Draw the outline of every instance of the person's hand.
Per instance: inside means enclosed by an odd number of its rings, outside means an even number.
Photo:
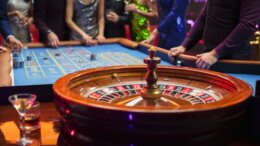
[[[59,39],[55,33],[53,32],[49,32],[47,36],[49,44],[53,47],[57,48],[58,47],[60,43]]]
[[[141,43],[150,44],[151,44],[152,41],[148,38],[148,39],[141,41]]]
[[[29,18],[23,14],[23,13],[19,11],[15,11],[16,16],[19,18],[19,23],[24,27],[26,27],[32,23],[29,21],[31,21],[30,18]]]
[[[26,21],[22,24],[20,24],[24,27],[30,26],[32,24],[33,20],[33,18],[31,17],[26,17]]]
[[[212,51],[205,53],[204,53],[197,55],[198,59],[196,60],[196,64],[197,68],[204,69],[209,69],[212,65],[218,61],[219,55],[215,52],[217,51],[213,50]]]
[[[8,49],[2,46],[0,46],[0,53],[6,52],[7,50]]]
[[[23,27],[25,28],[32,24],[32,18],[31,17],[27,18],[29,17],[24,17],[24,19],[19,21],[21,22],[20,23],[22,26]]]
[[[9,36],[7,39],[7,42],[9,46],[12,50],[15,49],[19,50],[18,51],[18,52],[22,52],[21,51],[23,47],[22,43],[17,39],[15,39],[17,38],[13,36]]]
[[[82,36],[83,41],[85,45],[91,45],[93,42],[92,36],[91,38],[89,35],[85,34]]]
[[[179,54],[183,54],[186,50],[186,48],[182,46],[178,46],[178,47],[171,48],[168,53],[169,58],[171,62],[174,62],[174,57],[178,56]]]
[[[154,39],[150,36],[148,39],[141,41],[141,43],[149,44],[153,44],[152,43]]]
[[[105,37],[102,35],[98,35],[96,38],[99,43],[103,43],[105,41]]]
[[[111,11],[109,11],[106,15],[107,20],[113,22],[113,23],[117,23],[119,21],[119,17],[115,12]]]
[[[154,40],[158,32],[157,28],[156,30],[155,28],[147,40],[142,41],[142,43],[146,43],[151,44]]]
[[[125,11],[128,12],[134,12],[138,10],[136,5],[134,4],[129,4],[125,6]]]

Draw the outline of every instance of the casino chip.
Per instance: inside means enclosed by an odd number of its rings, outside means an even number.
[[[90,60],[96,60],[96,55],[95,54],[91,54],[90,56]]]

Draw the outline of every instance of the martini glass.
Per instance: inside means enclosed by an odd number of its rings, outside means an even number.
[[[124,0],[124,3],[127,5],[131,3],[131,0]]]
[[[25,120],[25,114],[27,110],[31,108],[34,103],[36,99],[36,95],[32,94],[22,93],[23,94],[18,94],[12,95],[9,97],[9,101],[11,102],[13,106],[17,111],[20,117],[21,121],[21,126],[19,127],[22,133],[22,137],[18,140],[18,144],[24,146],[25,146],[32,143],[32,140],[30,138],[26,137]]]
[[[131,0],[124,0],[125,5],[127,5],[131,3]],[[129,12],[125,12],[125,14],[129,14]]]

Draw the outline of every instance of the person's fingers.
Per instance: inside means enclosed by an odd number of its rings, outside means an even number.
[[[11,50],[14,50],[15,47],[13,43],[9,43],[11,44],[9,45]]]
[[[108,19],[109,18],[112,18],[112,15],[111,14],[107,14]]]
[[[22,25],[24,28],[28,26],[30,24],[27,22],[23,23]]]
[[[204,66],[204,62],[205,64],[204,59],[203,61],[200,57],[196,62],[197,69],[198,68],[202,69]]]
[[[178,49],[175,49],[171,50],[171,52],[172,56],[176,56],[181,53]]]
[[[211,65],[210,64],[206,64],[208,65],[204,68],[206,69],[210,69]]]
[[[147,41],[148,40],[144,40],[142,41],[141,42],[141,43],[145,43],[146,45]]]
[[[111,11],[108,13],[112,16],[115,16],[115,13]]]
[[[58,46],[58,41],[56,40],[54,40],[54,47],[57,48]]]
[[[206,69],[206,68],[208,64],[205,62],[201,65],[201,69]]]
[[[54,38],[53,37],[50,41],[51,46],[55,48],[57,47],[57,46],[56,42]]]
[[[7,50],[8,49],[2,46],[0,46],[0,52],[6,52]]]
[[[112,21],[112,18],[111,17],[107,17],[107,20]]]
[[[103,43],[104,43],[105,39],[104,37],[100,37],[98,40],[98,42]]]
[[[89,45],[89,39],[87,38],[84,40],[86,45]]]
[[[50,42],[52,47],[55,47],[55,44],[53,40],[50,41],[52,42]]]
[[[17,47],[19,52],[21,52],[23,47],[23,44],[20,42],[19,41]]]
[[[196,57],[201,57],[203,55],[201,54],[197,54]]]
[[[199,68],[201,64],[201,59],[199,57],[196,61],[196,67]]]
[[[170,62],[174,62],[175,58],[176,57],[172,56],[171,51],[168,51],[168,57],[170,61]]]
[[[23,27],[26,23],[26,19],[25,18],[21,20],[20,23]]]
[[[60,44],[60,42],[58,38],[56,38],[56,40],[57,48]]]
[[[100,43],[102,43],[102,39],[99,37],[97,37],[96,40]],[[92,40],[91,43],[92,45]]]

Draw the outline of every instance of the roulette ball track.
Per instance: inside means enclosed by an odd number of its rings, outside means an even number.
[[[61,135],[67,137],[71,137],[68,140],[82,145],[84,143],[96,145],[174,145],[221,145],[226,144],[233,138],[240,126],[241,121],[247,109],[247,102],[252,93],[251,87],[243,81],[225,74],[211,71],[184,67],[178,67],[158,66],[156,74],[156,85],[161,92],[161,96],[157,99],[153,100],[147,99],[141,96],[144,88],[148,86],[150,81],[146,77],[147,72],[147,67],[143,65],[129,65],[127,66],[119,66],[90,69],[76,72],[65,76],[59,79],[54,83],[53,88],[56,96],[54,100],[56,107],[61,119],[62,126]]]

